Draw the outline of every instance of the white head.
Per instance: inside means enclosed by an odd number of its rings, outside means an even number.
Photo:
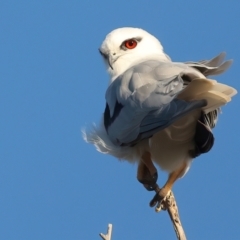
[[[101,46],[99,50],[102,55],[107,66],[107,70],[111,76],[111,82],[130,67],[138,63],[142,62],[146,60],[155,60],[170,61],[169,57],[163,52],[163,48],[160,42],[152,35],[145,31],[141,29],[137,28],[124,27],[124,28],[115,29],[107,35]]]

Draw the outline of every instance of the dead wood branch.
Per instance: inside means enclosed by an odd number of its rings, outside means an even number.
[[[186,236],[182,225],[180,219],[180,218],[176,201],[174,195],[172,191],[170,191],[170,192],[164,201],[161,207],[163,210],[167,210],[173,225],[176,235],[178,240],[186,240]],[[157,209],[156,210],[157,212]]]
[[[104,240],[111,240],[112,230],[112,224],[108,224],[108,228],[107,233],[106,235],[101,233],[99,234],[102,238]]]

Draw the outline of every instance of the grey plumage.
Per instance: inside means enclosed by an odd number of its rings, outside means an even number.
[[[110,110],[110,117],[113,116],[116,105],[120,103],[122,106],[121,110],[117,117],[107,128],[108,134],[115,145],[124,146],[135,144],[143,139],[151,137],[155,133],[165,128],[178,119],[189,112],[197,108],[200,108],[206,105],[206,101],[202,100],[192,101],[188,102],[180,99],[176,99],[176,97],[183,89],[184,80],[180,77],[186,73],[196,77],[202,76],[193,68],[189,67],[185,64],[179,63],[152,61],[146,61],[131,68],[114,80],[107,90],[106,97],[106,101]]]
[[[208,79],[206,77],[223,73],[231,64],[232,60],[224,61],[225,52],[210,60],[204,60],[197,62],[173,62],[164,52],[160,42],[153,36],[142,29],[130,28],[121,28],[113,31],[108,35],[99,49],[106,57],[105,61],[110,77],[110,84],[106,92],[106,106],[102,121],[98,126],[93,126],[91,130],[83,132],[84,138],[87,142],[94,144],[97,150],[103,153],[112,155],[120,159],[125,159],[131,162],[135,161],[139,162],[145,152],[151,153],[151,159],[163,169],[171,173],[184,164],[187,166],[183,174],[187,171],[194,157],[211,149],[214,139],[211,130],[216,124],[220,107],[228,103],[237,92],[234,88],[217,82],[216,80]],[[134,49],[121,48],[125,43],[127,39],[136,39],[136,45]],[[140,36],[141,41],[137,40]]]

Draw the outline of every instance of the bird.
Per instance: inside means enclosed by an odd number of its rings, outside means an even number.
[[[137,163],[137,180],[149,191],[157,192],[150,203],[151,207],[157,206],[159,208],[177,180],[186,174],[195,158],[210,151],[214,144],[213,129],[217,123],[219,114],[222,106],[226,105],[237,92],[233,87],[220,83],[213,79],[208,78],[208,76],[221,74],[231,66],[232,60],[224,61],[226,53],[222,53],[210,60],[182,62],[175,62],[166,54],[160,41],[155,37],[141,28],[123,27],[111,31],[105,38],[99,49],[110,78],[108,87],[105,94],[106,105],[100,123],[83,132],[83,137],[85,141],[94,145],[98,151],[104,154],[109,154],[121,160],[125,160],[131,163]],[[158,172],[157,167],[168,173],[167,181],[160,189],[157,184]]]

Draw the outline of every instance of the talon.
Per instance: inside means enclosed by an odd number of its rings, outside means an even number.
[[[138,181],[143,184],[147,184],[151,185],[155,184],[158,178],[158,174],[156,171],[152,176],[149,171],[145,170],[144,175],[142,178],[138,178]]]
[[[151,206],[149,207],[153,207],[156,206],[155,210],[158,212],[162,209],[165,209],[164,204],[165,203],[163,203],[166,197],[169,193],[170,192],[165,190],[167,189],[161,188],[163,189],[159,189],[156,193],[152,200],[151,200],[149,205]]]
[[[149,204],[151,206],[149,207],[154,207],[158,202],[157,197],[156,199],[156,194],[152,200],[151,200]]]
[[[165,210],[164,211],[168,209],[166,208],[168,208],[166,203],[166,199],[168,195],[167,194],[161,202],[158,202],[157,206],[155,207],[155,211],[158,212],[160,212],[161,210]]]
[[[160,212],[161,210],[163,205],[159,202],[156,207],[155,210],[156,212]]]
[[[156,188],[156,184],[153,185],[143,184],[145,188],[149,191],[154,191]]]
[[[155,167],[151,159],[151,155],[149,152],[145,152],[142,156],[138,166],[137,178],[139,182],[141,182],[147,190],[152,191],[156,189],[156,184],[158,177],[157,169]]]
[[[155,173],[151,174],[147,167],[143,165],[139,165],[139,169],[141,169],[141,174],[138,175],[138,181],[143,184],[145,188],[149,191],[154,191],[156,189],[157,185],[156,183],[158,178],[158,175],[157,170]],[[140,174],[140,171],[139,172]]]

